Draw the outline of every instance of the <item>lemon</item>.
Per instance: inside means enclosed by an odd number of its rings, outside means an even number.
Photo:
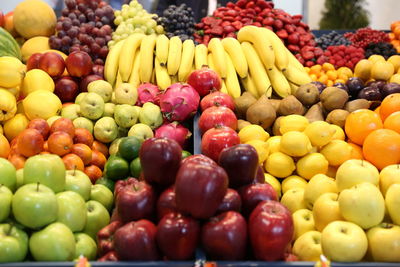
[[[302,132],[296,131],[291,131],[282,135],[280,142],[280,151],[290,156],[295,157],[300,157],[305,155],[311,151],[312,147],[311,143],[307,135]]]
[[[241,129],[238,134],[240,139],[241,143],[247,143],[248,141],[255,140],[266,141],[269,137],[269,133],[264,130],[261,126],[257,125],[248,125]]]
[[[280,150],[280,146],[281,136],[274,136],[270,138],[265,142],[268,144],[269,148],[269,154],[271,154],[275,152],[279,152]]]
[[[324,121],[317,121],[313,122],[307,126],[304,132],[309,138],[313,146],[323,146],[330,142],[336,131],[335,128],[331,127],[331,124],[328,123]]]
[[[320,152],[328,161],[330,166],[338,166],[349,159],[351,159],[352,153],[352,147],[348,145],[348,143],[342,140],[333,140],[330,142],[321,149]]]
[[[258,154],[259,159],[259,163],[263,163],[267,158],[269,154],[269,147],[267,143],[260,140],[252,140],[245,143],[248,144],[254,147],[256,150]]]
[[[46,90],[50,92],[54,92],[55,86],[53,79],[44,71],[40,69],[32,69],[27,72],[22,84],[21,90],[22,96],[26,96],[35,91],[40,90]]]
[[[269,184],[273,187],[277,194],[278,198],[282,197],[281,196],[281,184],[278,179],[271,175],[272,174],[264,173],[265,178],[265,182]]]
[[[38,90],[29,94],[23,101],[23,107],[26,115],[28,119],[32,120],[36,118],[41,118],[46,120],[53,116],[57,115],[62,108],[62,104],[60,100],[56,95],[49,91],[45,90]]]
[[[292,172],[296,169],[295,164],[292,158],[289,156],[281,152],[277,152],[270,154],[264,165],[265,171],[272,175],[276,177],[283,178],[288,176],[292,174]]]
[[[305,189],[303,188],[293,188],[291,189],[290,189],[286,192],[283,195],[280,202],[289,209],[290,212],[293,213],[298,210],[301,209],[305,209],[307,208],[306,204],[304,200],[304,193]]]
[[[289,190],[293,188],[305,188],[307,184],[307,180],[297,175],[292,175],[290,176],[289,176],[283,180],[281,185],[282,191],[283,195],[284,194]]]
[[[327,173],[329,164],[326,158],[320,153],[312,153],[303,157],[297,162],[296,166],[298,175],[308,180],[311,179],[314,175],[319,174],[325,174]]]
[[[295,115],[289,115],[282,118],[280,122],[280,130],[281,134],[283,134],[290,131],[299,131],[301,132],[305,130],[305,129],[309,124],[309,122],[307,118],[303,116],[293,114]]]
[[[331,127],[335,129],[336,131],[332,138],[332,140],[345,140],[345,133],[342,128],[337,125],[332,124]]]

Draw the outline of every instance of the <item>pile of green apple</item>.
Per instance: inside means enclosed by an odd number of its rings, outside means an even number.
[[[64,106],[61,112],[61,116],[71,119],[76,127],[88,129],[97,140],[103,143],[110,143],[121,137],[130,136],[134,136],[141,140],[153,137],[153,131],[163,123],[163,119],[160,107],[150,102],[146,103],[141,107],[135,105],[138,98],[138,93],[137,88],[128,83],[123,83],[114,89],[107,81],[101,80],[97,80],[88,84],[88,92],[82,92],[76,98],[74,103]]]
[[[78,170],[66,170],[63,161],[59,156],[51,154],[35,155],[27,160],[23,169],[17,170],[8,160],[0,158],[0,262],[18,262],[26,260],[47,261],[70,261],[78,258],[82,255],[91,260],[96,259],[97,247],[95,240],[97,232],[110,222],[110,213],[113,203],[113,194],[106,186],[99,184],[93,185],[86,174]],[[33,258],[26,258],[29,254]]]

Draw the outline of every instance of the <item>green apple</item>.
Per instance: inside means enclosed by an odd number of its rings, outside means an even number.
[[[29,248],[31,253],[33,257],[36,261],[70,261],[74,259],[75,253],[75,239],[73,233],[66,225],[56,222],[49,225],[43,229],[37,232],[33,233],[29,241]]]
[[[336,184],[334,179],[329,177],[324,174],[317,174],[311,178],[305,188],[304,195],[304,200],[308,209],[312,209],[314,203],[319,196],[325,193],[331,192],[332,193],[336,193],[337,189]]]
[[[137,88],[136,87],[129,83],[122,83],[117,88],[116,87],[114,92],[115,94],[115,104],[124,104],[135,105],[135,104],[137,100],[138,96]]]
[[[83,172],[79,170],[70,170],[66,171],[66,181],[65,190],[68,191],[72,191],[77,193],[86,201],[90,199],[90,193],[92,184],[89,177]]]
[[[109,211],[111,211],[113,204],[113,194],[111,190],[107,187],[105,185],[99,184],[94,184],[96,185],[92,185],[91,189],[90,198],[92,200],[98,201],[100,203]]]
[[[0,184],[0,223],[4,221],[9,217],[11,209],[11,205],[13,196],[12,192],[9,188],[4,185]]]
[[[310,231],[315,230],[313,215],[312,211],[307,209],[302,209],[295,211],[292,215],[294,226],[294,238],[295,240],[303,234]]]
[[[86,209],[85,202],[81,195],[73,191],[67,191],[59,193],[56,195],[58,207],[58,212],[57,221],[62,223],[69,227],[72,232],[82,231],[86,223]]]
[[[385,201],[381,193],[377,187],[370,183],[367,182],[355,185],[349,189],[346,189],[341,192],[338,199],[339,204],[339,208],[342,216],[348,221],[355,223],[364,229],[367,229],[376,225],[382,222],[385,214]]]
[[[104,111],[103,116],[104,117],[111,117],[113,118],[114,116],[115,104],[113,103],[105,103]]]
[[[283,195],[281,199],[281,203],[284,205],[293,213],[297,210],[302,209],[307,209],[306,205],[304,201],[304,189],[302,188],[292,188],[294,189],[290,189],[284,194]]]
[[[396,183],[400,183],[400,164],[396,164],[394,165],[390,165],[381,170],[379,178],[380,184],[380,189],[383,195],[384,196],[385,196],[388,189],[392,184]]]
[[[85,117],[89,119],[94,120],[99,119],[102,115],[104,111],[104,105],[105,105],[104,101],[102,97],[96,93],[89,93],[83,97],[79,104],[80,106],[80,113]]]
[[[73,123],[75,128],[82,128],[87,129],[92,135],[93,133],[93,131],[94,125],[92,121],[84,117],[79,117],[75,119],[74,118]]]
[[[144,124],[148,125],[151,129],[155,129],[159,127],[163,122],[163,119],[160,107],[150,102],[146,102],[143,106],[140,111],[139,116],[139,121]]]
[[[16,220],[23,225],[32,229],[36,229],[44,226],[57,220],[58,206],[56,196],[50,188],[42,184],[37,183],[37,184],[31,183],[33,184],[27,184],[19,188],[15,193],[12,200],[12,211]]]
[[[292,175],[284,179],[283,180],[281,185],[282,189],[282,194],[286,193],[289,189],[296,188],[305,188],[308,182],[303,178],[299,176],[295,175]]]
[[[67,106],[62,108],[61,112],[61,116],[65,118],[67,118],[73,121],[75,119],[79,117],[80,107],[80,105],[76,104],[71,104]]]
[[[56,115],[54,116],[53,116],[47,119],[47,122],[50,127],[52,126],[53,122],[54,122],[60,118],[63,118],[60,116]]]
[[[335,221],[340,220],[344,220],[343,216],[342,216],[339,208],[338,197],[338,193],[323,193],[315,202],[313,208],[313,216],[316,229],[321,232],[329,223]]]
[[[28,251],[28,236],[25,232],[15,225],[10,223],[0,224],[0,263],[15,262],[19,262],[24,261]]]
[[[93,238],[88,235],[84,233],[75,233],[74,235],[76,243],[74,259],[78,259],[81,255],[85,257],[89,260],[95,260],[96,258],[97,251],[97,247],[96,243]]]
[[[336,184],[339,192],[345,189],[350,188],[355,185],[360,183],[367,182],[371,183],[378,186],[379,182],[379,173],[377,168],[373,165],[365,160],[351,159],[343,163],[338,169],[336,173]]]
[[[87,234],[94,239],[96,239],[97,232],[104,227],[109,224],[110,221],[110,217],[109,213],[105,207],[100,203],[99,202],[94,200],[89,200],[91,201],[86,202],[87,214],[87,221],[84,229],[83,232]]]
[[[135,107],[127,104],[119,104],[121,105],[116,105],[114,111],[114,118],[116,123],[120,126],[125,128],[129,128],[135,124],[136,124],[139,115],[138,110],[134,108]]]
[[[23,169],[22,167],[20,170],[19,168],[16,172],[16,189],[17,189],[23,185],[24,184]]]
[[[300,261],[319,261],[320,259],[320,255],[322,254],[321,239],[321,233],[317,231],[308,231],[295,240],[292,250],[292,253],[297,256]]]
[[[27,159],[24,166],[24,170],[23,174],[24,180],[24,184],[35,183],[39,183],[47,186],[51,189],[56,193],[63,191],[65,190],[66,171],[64,163],[60,157],[56,155],[52,154],[45,154],[41,155],[36,155]]]
[[[105,143],[109,143],[116,139],[118,135],[118,126],[113,118],[109,117],[103,117],[96,122],[94,126],[94,137],[101,142]]]
[[[392,184],[389,188],[386,193],[385,203],[387,208],[388,213],[394,224],[400,225],[400,196],[400,184]]]
[[[154,137],[154,134],[152,129],[147,125],[142,123],[140,123],[133,125],[130,129],[127,136],[134,136],[140,140],[142,142],[147,139]]]
[[[75,99],[75,104],[78,104],[79,105],[84,98],[88,93],[89,92],[82,92],[80,93],[79,93]]]
[[[369,245],[368,250],[368,254],[372,256],[373,261],[380,262],[400,262],[400,226],[386,223],[382,223],[368,230],[367,235]]]
[[[368,241],[365,233],[362,228],[355,224],[350,222],[342,221],[335,221],[330,223],[326,226],[322,232],[321,238],[322,250],[323,254],[331,261],[346,262],[358,262],[363,258],[367,251],[368,245]]]
[[[93,81],[88,84],[87,89],[89,93],[93,92],[98,94],[103,98],[104,102],[108,102],[111,100],[111,96],[113,91],[113,86],[112,88],[111,84],[106,81],[102,80],[95,80],[97,81]]]
[[[14,166],[11,162],[6,159],[2,158],[0,158],[0,184],[2,184],[6,186],[13,192],[15,191],[16,187],[16,170]]]

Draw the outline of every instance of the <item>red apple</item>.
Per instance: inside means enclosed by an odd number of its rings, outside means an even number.
[[[240,194],[242,201],[242,213],[246,216],[250,215],[253,210],[261,201],[268,200],[278,200],[277,193],[271,185],[267,183],[262,184],[258,183],[247,185],[238,189],[238,193]]]
[[[69,77],[63,77],[57,81],[55,85],[55,89],[54,92],[60,99],[63,103],[68,102],[73,102],[78,94],[79,94],[79,89],[77,84],[74,80]]]
[[[201,147],[202,153],[209,157],[215,161],[218,161],[219,155],[221,151],[225,148],[233,146],[240,144],[240,140],[238,134],[231,128],[224,126],[217,126],[219,127],[212,128],[205,132],[202,138],[201,143]]]
[[[208,130],[214,127],[219,126],[226,126],[236,130],[238,122],[237,123],[237,118],[235,114],[232,110],[228,108],[223,106],[218,107],[214,105],[213,107],[207,108],[200,116],[198,124],[201,134],[204,134]]]
[[[68,133],[71,137],[72,138],[74,137],[75,133],[75,128],[72,121],[70,119],[66,118],[60,118],[53,122],[53,123],[50,128],[50,133],[58,132],[59,131]]]
[[[159,197],[157,203],[157,217],[160,221],[166,214],[173,212],[177,211],[176,207],[175,198],[175,194],[174,187],[172,186],[163,191]]]
[[[218,74],[207,66],[203,66],[200,70],[196,70],[192,72],[189,76],[187,80],[188,84],[189,84],[198,92],[201,97],[206,95],[208,94],[213,90],[220,90],[221,88],[222,83],[221,79]]]
[[[82,79],[79,86],[81,92],[87,92],[87,87],[90,82],[98,80],[102,80],[104,79],[100,76],[95,74],[91,74]]]
[[[68,73],[72,76],[77,77],[83,77],[91,73],[93,64],[91,57],[85,52],[81,51],[76,51],[69,54],[69,55],[65,61]]]
[[[232,110],[233,111],[235,110],[235,106],[233,98],[229,95],[225,93],[218,91],[206,95],[201,101],[200,104],[201,110],[202,112],[208,108],[214,106],[224,106]]]
[[[50,133],[50,127],[46,120],[38,118],[36,119],[31,120],[27,126],[27,128],[35,129],[39,131],[42,136],[43,136],[44,140],[48,140],[47,139]]]
[[[233,211],[228,211],[211,218],[211,219],[202,226],[202,244],[207,256],[207,259],[220,260],[226,260],[235,261],[244,259],[246,253],[247,235],[247,226],[246,221],[240,213]]]
[[[242,204],[241,198],[237,191],[233,189],[229,188],[228,188],[226,193],[222,201],[217,210],[218,215],[219,214],[228,211],[233,211],[240,212]]]
[[[104,76],[104,67],[105,66],[101,65],[95,64],[97,65],[93,65],[92,70],[93,74],[97,75],[103,78]]]
[[[4,27],[4,23],[5,23],[4,19],[4,15],[2,11],[0,9],[0,27]]]
[[[147,220],[142,219],[135,222],[130,222],[118,229],[114,235],[114,242],[115,250],[119,259],[124,260],[136,261],[140,260],[145,261],[158,260],[158,254],[156,240],[156,235],[157,229],[155,225],[151,222]]]
[[[199,240],[200,230],[200,226],[199,222],[192,218],[173,211],[164,216],[158,224],[156,237],[158,246],[163,254],[169,260],[188,260],[192,259]]]
[[[57,77],[62,75],[65,69],[65,64],[64,60],[60,54],[53,52],[46,52],[39,58],[38,67],[49,74],[52,77]]]
[[[109,252],[114,250],[114,246],[113,241],[114,235],[117,229],[118,229],[124,224],[120,221],[113,221],[108,225],[101,229],[97,234],[97,238],[98,252],[100,257],[103,256]]]
[[[119,259],[116,252],[115,251],[111,251],[109,252],[102,257],[98,258],[98,260],[96,261],[103,262],[115,262],[119,261]]]
[[[256,177],[255,178],[253,182],[254,183],[261,183],[261,184],[265,183],[265,177],[263,168],[260,164],[257,169]]]
[[[186,214],[189,214],[195,218],[202,219],[206,219],[214,215],[221,203],[226,193],[228,185],[228,177],[224,169],[218,166],[206,164],[190,163],[186,163],[180,167],[176,178],[175,187],[176,206],[178,210]]]
[[[43,54],[41,53],[35,53],[31,55],[27,61],[26,65],[27,71],[31,70],[32,69],[38,69],[39,67],[39,61]]]
[[[213,166],[217,166],[217,163],[208,157],[202,154],[194,154],[196,155],[192,155],[185,158],[181,161],[181,165],[188,163],[189,163],[208,164]]]
[[[292,240],[294,231],[293,221],[291,213],[286,207],[277,201],[270,200],[260,202],[250,215],[248,226],[249,235],[254,255],[257,260],[268,261],[272,261],[283,260],[286,249]]]

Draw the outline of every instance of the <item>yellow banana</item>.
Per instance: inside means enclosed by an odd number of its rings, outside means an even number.
[[[217,72],[221,77],[222,78],[226,78],[227,74],[227,71],[225,59],[225,51],[220,39],[218,38],[212,38],[209,43],[208,46],[208,50],[211,52],[213,59],[214,64]]]
[[[150,83],[155,84],[156,84],[156,78],[155,69],[153,69],[151,74]]]
[[[153,68],[154,46],[155,48],[156,39],[155,35],[146,35],[142,40],[140,48],[140,63],[141,65],[139,70],[139,74],[141,82],[150,82],[152,77]]]
[[[220,90],[222,93],[229,94],[226,86],[225,79],[221,79],[221,88]]]
[[[287,80],[281,71],[275,66],[274,65],[271,69],[267,69],[267,73],[272,85],[273,89],[276,93],[278,95],[283,98],[291,94],[291,88],[288,81]]]
[[[266,69],[272,68],[275,64],[275,56],[272,44],[269,40],[267,35],[256,26],[245,26],[239,30],[237,37],[240,42],[248,42],[252,43],[260,58]],[[247,60],[248,64],[251,63]]]
[[[241,78],[245,78],[248,74],[248,64],[245,56],[241,46],[238,40],[234,38],[230,37],[226,38],[225,38],[221,41],[223,46],[225,50],[228,54],[233,63],[235,69],[238,74]]]
[[[274,53],[275,57],[275,64],[278,68],[279,70],[284,71],[287,67],[289,63],[288,55],[287,55],[285,46],[281,39],[272,31],[266,28],[261,27],[260,30],[264,32],[267,36],[273,48]]]
[[[104,76],[107,81],[112,85],[115,83],[117,76],[119,60],[120,53],[126,39],[116,43],[110,50],[107,56],[106,61],[104,67]]]
[[[155,72],[157,85],[163,90],[167,89],[171,84],[171,79],[169,75],[165,66],[162,66],[157,57],[155,57]]]
[[[166,35],[162,34],[160,35],[158,35],[156,42],[156,52],[155,54],[161,66],[166,66],[168,58],[169,44],[169,39]]]
[[[247,60],[249,67],[250,74],[255,85],[257,89],[258,95],[261,96],[265,94],[269,98],[272,94],[272,89],[270,80],[261,60],[258,55],[254,47],[248,42],[242,42],[241,45]]]
[[[254,97],[258,99],[259,97],[259,95],[256,87],[252,78],[250,74],[248,74],[246,78],[241,78],[241,81],[243,86],[247,92],[251,93]]]
[[[291,65],[288,66],[288,67],[283,73],[288,81],[298,86],[312,82],[312,80],[306,72],[298,69],[295,67]]]
[[[207,65],[207,55],[208,51],[207,46],[203,45],[205,44],[200,44],[195,47],[195,55],[194,59],[195,65],[195,69],[201,69],[203,65]]]
[[[189,39],[183,42],[182,53],[182,55],[178,73],[178,80],[182,82],[186,82],[187,77],[188,77],[192,70],[195,48],[193,40]]]
[[[23,67],[24,65],[18,59],[6,56],[2,57],[0,57],[0,87],[12,88],[13,87],[19,86],[22,82],[23,78],[25,74]]]
[[[116,81],[114,86],[114,90],[117,88],[123,83],[121,75],[119,70],[118,69]]]
[[[135,57],[135,53],[140,45],[142,40],[145,35],[140,33],[137,33],[130,35],[125,41],[122,47],[121,52],[119,58],[119,66],[118,66],[123,82],[127,82],[132,71],[134,61]]]
[[[241,93],[241,89],[234,65],[231,59],[231,58],[227,52],[225,52],[226,59],[225,59],[227,70],[227,76],[225,79],[225,84],[228,92],[231,97],[235,98],[240,97]]]
[[[299,86],[296,85],[290,82],[289,83],[291,90],[291,94],[294,95],[299,87]]]
[[[299,62],[295,56],[286,48],[286,50],[289,62],[289,66],[292,66],[304,72],[306,72],[303,65]]]
[[[134,87],[138,87],[140,84],[139,70],[140,66],[140,51],[138,48],[137,51],[135,53],[135,57],[133,65],[132,71],[129,78],[129,83],[133,85]]]
[[[182,52],[182,43],[181,39],[177,36],[175,36],[170,39],[169,44],[169,50],[168,55],[167,68],[169,75],[173,75],[177,74],[181,60]]]

